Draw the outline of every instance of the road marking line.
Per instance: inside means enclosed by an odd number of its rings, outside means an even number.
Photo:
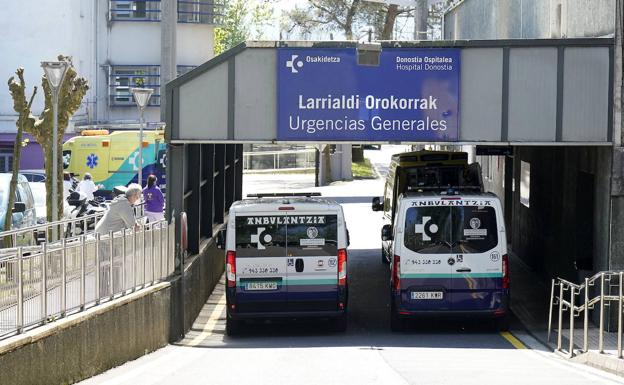
[[[225,293],[221,294],[217,303],[211,313],[206,323],[202,329],[202,332],[194,338],[188,343],[184,345],[187,346],[193,347],[198,345],[202,342],[208,337],[212,335],[216,325],[225,309],[226,305]]]
[[[525,345],[519,340],[509,332],[500,332],[500,335],[505,339],[513,346],[517,349],[527,349]]]

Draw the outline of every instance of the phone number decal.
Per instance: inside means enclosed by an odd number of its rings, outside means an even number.
[[[243,271],[244,274],[274,274],[279,272],[279,268],[270,267],[272,268],[266,267],[252,267],[248,268],[244,268]]]

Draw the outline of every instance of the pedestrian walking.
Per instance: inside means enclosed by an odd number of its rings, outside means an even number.
[[[143,191],[143,195],[145,203],[145,214],[149,222],[155,222],[164,219],[164,214],[163,212],[165,200],[162,192],[157,184],[157,177],[152,174],[147,178],[147,187]]]

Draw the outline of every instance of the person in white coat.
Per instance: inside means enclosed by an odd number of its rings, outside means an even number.
[[[84,173],[83,180],[79,183],[77,187],[77,191],[85,195],[89,201],[94,199],[94,193],[99,189],[92,180],[92,177],[90,173]]]

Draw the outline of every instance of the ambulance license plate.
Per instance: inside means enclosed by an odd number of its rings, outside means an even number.
[[[249,282],[245,284],[245,289],[250,291],[255,290],[277,290],[277,282]]]
[[[439,300],[443,299],[443,292],[411,292],[411,299],[414,300]]]

